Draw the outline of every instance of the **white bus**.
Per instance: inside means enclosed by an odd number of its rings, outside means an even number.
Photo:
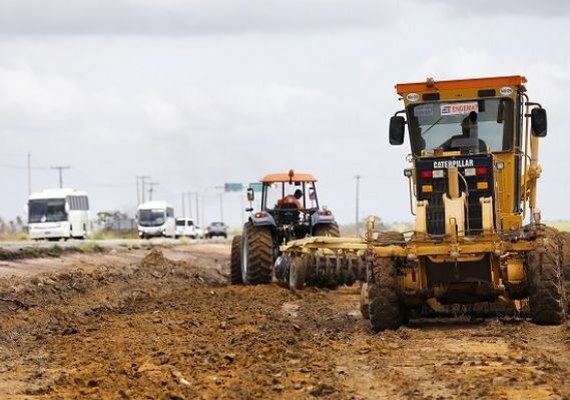
[[[139,238],[147,238],[156,236],[175,237],[175,225],[174,210],[173,206],[163,201],[151,201],[149,202],[143,203],[138,206],[136,214]]]
[[[85,239],[89,231],[89,202],[87,193],[71,189],[48,189],[41,192],[30,194],[26,208],[28,216],[28,230],[30,239],[49,239],[54,240],[61,239],[78,238]]]

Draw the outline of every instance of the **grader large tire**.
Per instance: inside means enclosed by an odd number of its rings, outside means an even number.
[[[334,223],[326,224],[321,224],[314,227],[313,232],[313,236],[321,236],[336,237],[340,237],[340,233],[338,225],[335,221]]]
[[[230,273],[231,283],[235,285],[243,284],[241,269],[241,247],[242,235],[237,235],[233,237],[231,246],[230,267]]]
[[[273,274],[273,241],[271,231],[269,227],[260,227],[254,226],[250,221],[244,225],[244,230],[242,235],[241,254],[241,272],[243,284],[266,284],[271,282]]]
[[[534,323],[541,325],[561,325],[566,319],[566,295],[564,285],[562,266],[562,258],[563,260],[561,239],[557,233],[547,231],[546,235],[544,248],[530,252],[527,257],[527,269],[529,288],[529,302],[531,318]]]
[[[396,267],[396,260],[389,258],[377,258],[374,262],[373,268],[371,272],[368,284],[369,317],[372,329],[376,332],[389,329],[394,330],[407,322],[407,311],[400,301],[399,294],[398,279]]]

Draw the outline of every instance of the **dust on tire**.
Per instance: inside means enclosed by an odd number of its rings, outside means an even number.
[[[562,323],[566,320],[566,296],[563,279],[562,262],[563,259],[561,238],[557,231],[550,229],[546,229],[544,237],[544,248],[531,251],[527,256],[527,269],[529,288],[529,302],[531,318],[534,323],[542,325],[558,325]]]
[[[375,258],[368,284],[368,291],[369,305],[368,309],[371,326],[374,331],[380,331],[388,329],[395,330],[407,322],[405,307],[401,304],[399,296],[398,279],[396,265],[397,260],[390,258]]]

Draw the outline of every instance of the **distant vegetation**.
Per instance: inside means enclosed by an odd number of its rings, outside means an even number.
[[[11,220],[7,222],[2,218],[0,216],[0,240],[23,240],[27,239],[27,230],[22,219],[18,216],[15,220]]]

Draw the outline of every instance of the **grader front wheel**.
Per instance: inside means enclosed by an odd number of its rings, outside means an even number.
[[[390,258],[377,258],[374,262],[368,283],[369,317],[372,329],[376,332],[389,329],[395,330],[407,322],[407,311],[400,301],[399,294],[398,281],[396,265],[396,261]]]
[[[527,259],[527,264],[529,287],[529,302],[531,318],[534,323],[541,325],[561,325],[566,319],[566,298],[564,285],[562,275],[562,246],[558,235],[551,235],[545,239],[545,245],[543,249],[533,251],[528,254]]]

